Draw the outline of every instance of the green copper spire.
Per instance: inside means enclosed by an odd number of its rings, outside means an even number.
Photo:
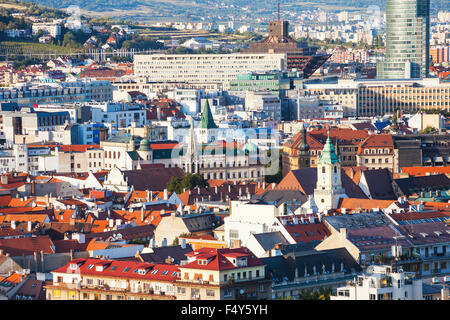
[[[339,162],[339,159],[335,152],[335,149],[333,145],[329,136],[329,130],[328,132],[328,136],[319,160],[319,163],[324,164],[334,164]]]
[[[200,128],[207,129],[214,129],[218,128],[213,119],[208,100],[207,99],[202,112],[202,115]]]

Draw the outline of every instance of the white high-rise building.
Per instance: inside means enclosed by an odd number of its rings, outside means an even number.
[[[415,272],[404,272],[400,269],[399,272],[391,272],[391,266],[370,266],[365,273],[356,277],[355,280],[346,286],[337,288],[336,294],[331,296],[330,300],[423,300],[422,280],[416,278]]]
[[[286,67],[286,54],[208,54],[178,55],[155,54],[151,55],[135,55],[134,60],[135,75],[139,78],[147,78],[149,82],[156,83],[164,82],[171,83],[189,84],[191,88],[194,85],[207,89],[214,88],[217,84],[221,84],[224,89],[228,89],[230,81],[235,80],[238,74],[253,72],[261,72],[277,70],[284,70]]]

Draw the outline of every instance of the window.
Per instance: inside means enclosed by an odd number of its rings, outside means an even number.
[[[227,288],[224,290],[224,297],[230,297],[232,296],[232,292],[231,289]]]
[[[182,287],[178,287],[177,290],[178,294],[183,295],[187,294],[186,293],[186,288]]]
[[[86,279],[86,283],[89,285],[92,285],[93,283],[93,279],[88,279],[90,278]]]
[[[83,298],[84,300],[88,300],[89,298],[89,294],[87,293],[83,293]]]
[[[59,298],[61,293],[59,289],[55,289],[54,291],[53,289],[53,297],[58,297]]]
[[[128,272],[130,269],[130,267],[125,267],[127,268],[124,268],[122,272]]]
[[[370,294],[369,297],[370,300],[376,300],[376,295],[374,294]]]
[[[112,295],[108,294],[106,296],[106,300],[112,300]]]
[[[256,270],[256,277],[260,277],[260,270]]]
[[[206,290],[206,296],[210,297],[214,297],[215,295],[215,291],[213,290]]]

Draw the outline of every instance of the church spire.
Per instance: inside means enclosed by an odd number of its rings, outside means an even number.
[[[207,98],[202,112],[202,116],[201,121],[200,128],[205,129],[216,129],[218,128],[214,121],[209,104],[209,102]]]
[[[335,149],[331,141],[330,137],[329,128],[328,131],[328,136],[323,149],[321,155],[319,159],[319,163],[326,164],[333,164],[339,162],[339,158],[336,154]]]

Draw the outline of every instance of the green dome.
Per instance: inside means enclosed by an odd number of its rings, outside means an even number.
[[[138,150],[141,151],[149,151],[151,150],[150,145],[150,141],[147,139],[143,139],[142,141],[141,139],[140,145]]]
[[[243,150],[244,152],[248,152],[250,154],[257,154],[258,152],[258,146],[251,142],[248,142],[248,143],[244,145]]]
[[[336,155],[335,150],[331,142],[331,140],[328,136],[320,157],[319,159],[319,163],[324,164],[334,164],[338,162],[339,162],[339,157]]]

